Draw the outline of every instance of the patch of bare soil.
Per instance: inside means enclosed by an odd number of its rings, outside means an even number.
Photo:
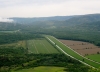
[[[100,48],[97,46],[96,46],[93,44],[86,42],[79,41],[65,40],[60,40],[60,41],[74,50],[82,55],[87,56],[85,55],[96,54],[99,52],[100,54]]]

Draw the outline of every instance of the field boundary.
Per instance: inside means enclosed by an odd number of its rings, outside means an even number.
[[[60,53],[62,52],[55,46],[57,44],[55,43],[52,41],[52,42],[45,37],[48,42]]]
[[[100,63],[93,60],[89,59],[88,58],[83,56],[77,52],[75,51],[71,48],[60,41],[54,37],[52,36],[54,38],[61,43],[71,50],[73,51],[82,57],[95,63],[100,64]]]
[[[56,53],[60,53],[62,51],[58,51],[54,46],[49,43],[51,42],[48,42],[46,38],[42,38],[44,39],[35,39],[29,40],[27,41],[28,47],[28,51],[29,53],[38,54],[49,54]]]
[[[65,55],[69,56],[74,59],[90,67],[94,68],[96,68],[92,66],[76,58],[70,55],[63,50],[57,45],[56,46],[57,48],[62,51]],[[55,44],[52,40],[47,37],[46,37],[51,43]]]

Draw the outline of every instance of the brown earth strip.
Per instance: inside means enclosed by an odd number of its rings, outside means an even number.
[[[97,54],[99,52],[100,54],[100,48],[97,46],[96,46],[93,44],[86,42],[79,41],[65,40],[61,40],[60,38],[60,41],[74,50],[84,56],[86,55]]]

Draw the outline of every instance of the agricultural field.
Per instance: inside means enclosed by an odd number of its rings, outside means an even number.
[[[38,54],[42,53],[46,54],[59,53],[59,51],[53,46],[44,38],[39,38],[41,39],[37,38],[39,39],[28,40],[27,43],[28,52],[31,53]]]
[[[60,41],[71,48],[75,51],[84,56],[97,62],[100,62],[100,57],[99,59],[100,55],[100,53],[99,55],[100,51],[100,48],[97,46],[96,46],[93,44],[86,42],[79,41],[65,40],[60,40]]]
[[[62,67],[56,67],[44,66],[41,66],[33,68],[18,70],[16,71],[11,71],[14,72],[65,72],[64,69],[66,68]]]
[[[52,36],[45,36],[51,40],[57,45],[64,51],[75,58],[79,60],[83,61],[88,64],[92,66],[97,68],[100,67],[100,64],[94,62],[89,60],[90,59],[87,59],[82,56],[81,56],[74,51],[72,50],[68,47],[63,44],[58,40]]]
[[[100,62],[100,54],[92,54],[94,55],[90,55],[86,56],[86,57],[98,62]]]
[[[74,50],[80,54],[84,56],[93,54],[97,54],[99,52],[100,54],[100,48],[97,46],[96,46],[93,44],[86,42],[79,41],[65,40],[59,40],[66,45]]]

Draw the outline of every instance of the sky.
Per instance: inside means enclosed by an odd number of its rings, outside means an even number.
[[[96,13],[100,13],[100,0],[0,0],[0,19],[4,18],[13,17],[41,17],[56,16],[63,16],[78,15],[91,14]]]

